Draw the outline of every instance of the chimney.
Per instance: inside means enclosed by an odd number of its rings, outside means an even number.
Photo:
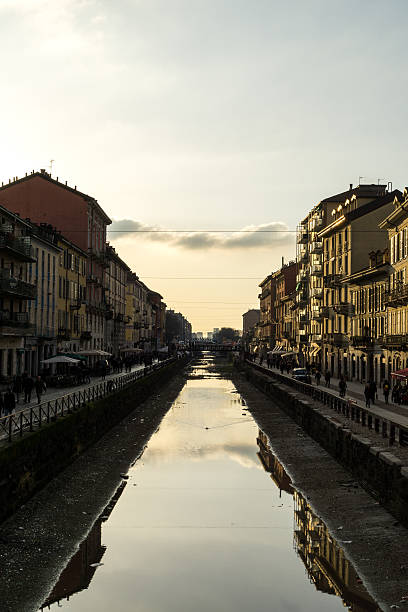
[[[353,185],[354,184],[350,183],[350,192],[353,188]]]
[[[40,170],[41,174],[45,174],[45,169],[42,169]]]

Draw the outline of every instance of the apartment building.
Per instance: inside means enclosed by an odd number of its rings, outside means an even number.
[[[406,187],[403,193],[397,193],[393,203],[393,208],[386,218],[381,221],[380,228],[388,233],[391,270],[388,288],[384,297],[387,310],[386,328],[383,340],[383,350],[387,376],[393,371],[408,367],[408,213],[407,209],[408,201],[408,190]]]
[[[297,258],[298,269],[296,289],[296,301],[294,307],[294,312],[296,317],[295,326],[297,333],[296,339],[299,351],[299,361],[303,364],[307,362],[321,365],[322,325],[324,288],[323,277],[323,244],[318,232],[331,223],[333,211],[347,199],[353,192],[353,187],[351,183],[349,190],[325,198],[316,204],[300,224],[297,231]]]
[[[93,348],[93,336],[92,315],[87,309],[87,274],[88,258],[87,253],[81,249],[75,244],[60,234],[58,234],[57,244],[59,248],[58,285],[56,290],[57,308],[57,345],[58,351],[66,353],[76,353],[82,349],[89,350]],[[96,333],[100,334],[100,329],[96,329]]]
[[[151,332],[150,336],[151,348],[155,351],[162,347],[162,301],[162,297],[159,293],[149,290],[148,293],[148,301],[150,305],[151,311]]]
[[[293,295],[296,285],[297,267],[297,263],[293,261],[283,265],[281,268],[272,275],[275,283],[275,297],[274,308],[276,325],[275,326],[275,339],[277,350],[285,353],[293,351],[296,341],[293,335],[294,331],[292,322],[293,318]]]
[[[356,379],[362,381],[374,380],[378,383],[391,375],[391,365],[386,363],[382,348],[387,326],[387,295],[391,270],[388,247],[383,251],[379,250],[371,252],[368,257],[369,261],[367,266],[356,272],[345,276],[341,281],[342,285],[348,287],[352,314],[349,331],[350,340],[347,358],[348,362],[346,370],[350,379]]]
[[[276,333],[275,302],[276,298],[276,282],[274,276],[271,274],[266,277],[259,285],[261,291],[258,297],[260,301],[260,320],[256,330],[257,334],[257,340],[260,351],[266,352],[274,347],[275,343]]]
[[[402,194],[398,190],[388,191],[386,185],[360,185],[350,192],[347,198],[331,212],[331,221],[317,235],[319,242],[323,242],[323,260],[320,275],[324,275],[323,304],[319,314],[322,325],[322,358],[321,363],[324,370],[329,369],[334,376],[349,375],[349,346],[351,318],[355,312],[350,299],[350,289],[343,281],[344,277],[354,274],[363,267],[368,253],[372,251],[383,250],[387,247],[388,239],[386,231],[379,229],[379,223],[392,212],[394,199]]]
[[[87,254],[87,294],[86,298],[87,330],[92,334],[92,349],[103,349],[105,335],[104,328],[106,307],[103,293],[106,262],[105,250],[106,240],[106,228],[112,222],[95,198],[79,191],[76,186],[71,187],[55,178],[45,171],[41,170],[16,179],[0,187],[0,201],[8,209],[38,224],[43,223],[51,224],[60,230],[65,237]]]
[[[117,357],[126,344],[125,330],[128,322],[126,316],[127,286],[128,276],[131,271],[127,265],[119,256],[114,248],[110,245],[106,245],[106,261],[104,294],[106,307],[109,314],[105,323],[105,349]]]
[[[27,336],[25,342],[25,363],[24,370],[34,377],[43,369],[41,361],[55,355],[57,351],[57,315],[58,311],[57,298],[57,287],[59,272],[59,258],[61,250],[58,244],[59,235],[52,226],[45,224],[39,226],[31,224],[31,242],[36,261],[28,264],[28,281],[36,286],[36,297],[28,303],[29,320],[33,327],[32,335]]]
[[[31,229],[29,224],[2,206],[0,206],[0,373],[3,380],[21,373],[31,359],[31,351],[28,346],[26,357],[25,339],[34,333],[34,327],[30,320],[28,309],[28,304],[37,297],[37,289],[35,285],[28,277],[28,265],[37,262],[31,243]]]

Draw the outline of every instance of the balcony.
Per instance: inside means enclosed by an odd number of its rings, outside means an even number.
[[[82,331],[80,336],[80,340],[84,341],[88,341],[92,339],[92,332],[90,331]]]
[[[321,254],[323,251],[323,242],[316,242],[318,241],[311,243],[311,251],[309,251],[313,254]]]
[[[315,343],[319,343],[322,342],[322,334],[312,334],[311,339],[311,341]]]
[[[310,296],[313,298],[318,299],[322,299],[323,297],[323,289],[319,287],[312,287],[310,291]]]
[[[308,300],[308,295],[307,291],[303,290],[297,294],[296,299],[297,304],[303,304],[307,302]]]
[[[16,335],[24,335],[33,334],[35,329],[34,325],[30,323],[29,318],[29,312],[22,312],[24,313],[5,311],[0,311],[0,322],[1,334],[8,335],[4,328],[11,328],[15,331]]]
[[[320,320],[323,318],[321,309],[319,308],[313,308],[311,314],[311,318],[314,320]]]
[[[7,275],[8,270],[0,270],[0,296],[17,297],[28,300],[35,299],[37,292],[36,286],[16,278],[12,277],[8,274]]]
[[[309,321],[309,315],[307,314],[301,314],[299,318],[299,322],[302,323],[308,323]]]
[[[331,312],[331,307],[327,306],[321,306],[320,309],[320,314],[321,318],[328,319],[330,318]]]
[[[374,344],[374,338],[371,336],[365,335],[361,335],[363,336],[352,336],[351,341],[352,346],[355,348],[364,350],[365,349],[372,348]]]
[[[300,251],[299,256],[299,261],[303,264],[307,263],[309,258],[309,254],[307,250],[305,249],[304,249]]]
[[[341,286],[341,275],[339,274],[332,274],[324,277],[324,286],[327,288],[332,288],[336,287]]]
[[[388,334],[383,336],[381,344],[384,348],[391,349],[403,349],[407,348],[408,344],[408,334]]]
[[[322,276],[323,272],[323,268],[321,264],[314,264],[316,265],[312,265],[311,268],[310,272],[311,276]]]
[[[340,348],[343,347],[347,347],[349,344],[349,339],[347,335],[342,333],[338,333],[336,332],[334,333],[324,334],[324,342],[328,343]]]
[[[57,336],[58,340],[70,340],[71,338],[71,332],[68,328],[64,327],[59,327]]]
[[[354,316],[355,314],[355,307],[353,304],[345,302],[341,302],[339,303],[334,305],[333,308],[334,312],[339,315],[348,316]]]
[[[402,285],[402,286],[385,293],[384,296],[384,303],[388,306],[394,308],[408,304],[408,285]]]
[[[0,251],[5,251],[13,258],[24,261],[33,262],[37,261],[33,254],[33,250],[31,244],[31,239],[28,237],[16,237],[10,233],[0,232]]]
[[[297,240],[298,244],[306,244],[308,243],[309,235],[307,231],[302,231],[302,232],[298,234]]]

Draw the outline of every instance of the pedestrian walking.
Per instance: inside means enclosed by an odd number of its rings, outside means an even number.
[[[397,382],[392,389],[392,401],[397,404],[400,404],[401,398],[401,386],[399,381],[397,381]]]
[[[370,407],[370,403],[372,399],[371,383],[368,383],[365,385],[364,392],[366,407],[368,408]]]
[[[16,375],[14,378],[12,390],[15,395],[17,404],[19,401],[19,397],[22,391],[22,379],[20,375]]]
[[[370,390],[370,398],[373,405],[375,404],[375,402],[377,391],[377,386],[374,380],[371,380],[369,384]]]
[[[37,403],[40,404],[41,400],[41,395],[46,391],[46,387],[45,383],[42,379],[41,376],[38,376],[35,382],[35,387],[37,398]]]
[[[4,412],[6,416],[10,415],[13,411],[15,408],[16,403],[15,398],[15,396],[11,388],[9,387],[6,392],[4,396]]]
[[[319,386],[321,377],[321,373],[320,370],[316,370],[315,378],[316,382],[316,385]]]
[[[22,384],[24,393],[24,403],[30,403],[31,401],[31,397],[32,391],[34,387],[34,382],[32,378],[25,373],[22,380],[23,380]]]
[[[340,397],[345,397],[347,386],[346,382],[343,376],[341,376],[339,381],[339,385]]]
[[[326,370],[325,375],[325,383],[327,388],[330,388],[331,375],[329,370]]]
[[[388,380],[385,380],[383,384],[383,390],[384,400],[386,404],[388,404],[390,388],[390,382],[389,384]]]

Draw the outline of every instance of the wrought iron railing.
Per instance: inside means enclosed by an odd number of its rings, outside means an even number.
[[[40,427],[67,415],[89,403],[117,392],[141,378],[174,362],[177,358],[170,358],[165,360],[129,373],[95,383],[87,387],[21,410],[0,418],[0,439],[6,439],[10,442],[16,437],[20,437],[26,432],[31,432]]]

